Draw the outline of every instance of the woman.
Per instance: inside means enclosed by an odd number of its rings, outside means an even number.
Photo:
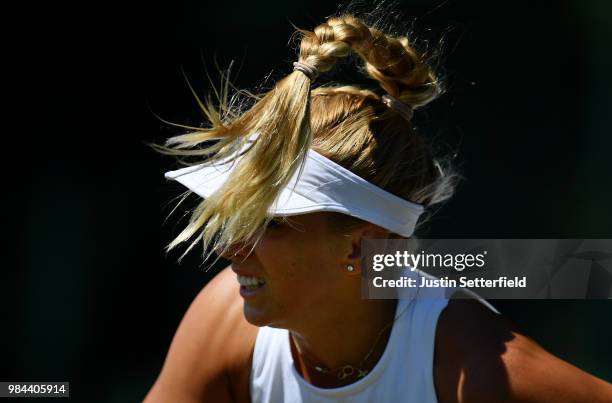
[[[432,155],[431,149],[410,124],[413,110],[430,102],[443,93],[440,83],[425,57],[404,37],[393,37],[349,14],[330,18],[311,32],[301,30],[300,54],[293,71],[245,112],[236,111],[223,102],[219,112],[209,104],[203,106],[212,126],[170,139],[160,151],[175,155],[208,157],[203,163],[165,174],[204,198],[183,231],[169,246],[169,250],[198,234],[186,253],[202,238],[204,248],[232,262],[200,292],[180,324],[159,377],[144,401],[148,402],[332,402],[339,401],[362,402],[612,402],[612,386],[547,353],[513,327],[483,300],[449,299],[443,293],[425,298],[363,299],[361,295],[362,239],[410,238],[424,209],[451,197],[456,176]],[[379,84],[381,92],[352,86],[311,86],[319,74],[332,70],[339,59],[355,54],[369,76]]]

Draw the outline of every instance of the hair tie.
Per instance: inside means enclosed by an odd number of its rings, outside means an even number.
[[[402,102],[396,98],[388,94],[386,94],[381,97],[381,101],[388,107],[394,110],[400,114],[405,120],[410,121],[413,115],[413,108],[410,106]]]
[[[313,81],[318,77],[319,73],[318,69],[314,66],[303,62],[295,62],[293,63],[294,69],[292,70],[296,71],[296,70],[301,72],[307,76],[311,81]]]

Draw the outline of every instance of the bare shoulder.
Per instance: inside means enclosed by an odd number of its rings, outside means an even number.
[[[258,329],[245,320],[242,312],[243,306],[234,273],[228,267],[215,276],[200,292],[189,307],[177,330],[170,347],[160,375],[145,399],[145,403],[165,402],[169,401],[180,402],[213,401],[220,402],[249,400],[248,382],[253,348]]]
[[[436,335],[434,365],[434,376],[438,398],[441,403],[500,402],[593,402],[612,403],[612,385],[587,373],[549,353],[531,339],[520,332],[512,322],[484,307],[479,301],[464,299],[451,300],[439,317]]]

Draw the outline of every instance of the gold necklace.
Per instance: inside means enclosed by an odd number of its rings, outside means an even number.
[[[369,351],[360,362],[357,366],[347,364],[334,368],[329,368],[316,364],[311,359],[306,359],[302,351],[290,330],[289,333],[291,340],[297,351],[299,357],[305,365],[307,360],[313,363],[309,364],[314,370],[320,373],[337,377],[339,380],[343,380],[351,376],[356,375],[357,380],[366,376],[371,371],[369,370],[363,369],[363,365],[372,354],[382,335],[388,328],[394,324],[397,319],[405,312],[412,303],[413,299],[401,313],[381,329],[378,334],[373,345]],[[399,304],[399,299],[397,303]]]

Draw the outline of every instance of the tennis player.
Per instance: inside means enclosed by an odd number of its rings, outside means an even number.
[[[197,235],[185,254],[201,239],[205,250],[232,261],[197,296],[179,326],[158,379],[145,398],[145,403],[170,402],[410,402],[419,403],[442,402],[612,402],[612,385],[552,355],[507,322],[492,306],[480,299],[454,299],[432,288],[430,298],[364,299],[361,295],[361,240],[370,239],[410,238],[426,209],[451,197],[457,178],[446,162],[435,159],[430,146],[412,125],[412,114],[444,92],[433,68],[407,37],[389,35],[350,14],[330,18],[312,31],[302,30],[299,56],[291,72],[248,108],[235,108],[230,97],[218,107],[202,104],[211,126],[171,138],[157,149],[168,154],[201,158],[198,164],[165,173],[167,178],[178,181],[202,198],[185,229],[168,245],[169,250]],[[371,90],[352,85],[313,85],[320,74],[333,70],[339,60],[351,55],[380,89]]]

